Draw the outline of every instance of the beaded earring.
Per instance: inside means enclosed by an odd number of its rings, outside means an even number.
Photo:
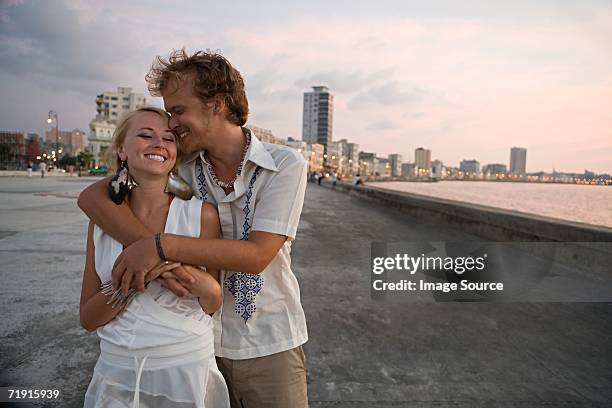
[[[120,205],[125,199],[130,190],[138,185],[129,174],[128,169],[127,161],[122,160],[119,168],[115,176],[111,180],[108,185],[108,190],[110,197],[115,204]]]

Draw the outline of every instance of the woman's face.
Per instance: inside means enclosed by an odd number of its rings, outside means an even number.
[[[177,154],[176,138],[168,126],[168,120],[153,112],[138,112],[130,121],[123,144],[118,150],[118,154],[121,160],[127,160],[130,173],[134,176],[138,174],[157,175],[167,175],[173,168],[176,162]]]

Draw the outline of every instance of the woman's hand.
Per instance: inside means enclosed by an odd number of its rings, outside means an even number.
[[[170,272],[182,264],[179,262],[164,261],[155,266],[154,268],[147,272],[144,278],[146,284],[147,283],[156,279],[164,273]]]
[[[206,313],[212,314],[221,306],[221,288],[218,281],[218,277],[213,275],[207,271],[191,265],[183,265],[179,263],[171,263],[167,265],[163,265],[156,269],[159,278],[163,278],[165,281],[178,280],[176,273],[176,269],[183,268],[189,275],[193,277],[193,282],[189,283],[181,282],[183,287],[190,293],[199,298],[200,304]],[[163,286],[167,287],[170,286],[166,284]]]

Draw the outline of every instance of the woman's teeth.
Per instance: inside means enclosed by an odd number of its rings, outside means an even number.
[[[163,156],[159,155],[151,154],[145,155],[148,159],[154,160],[159,162],[163,162],[166,160]]]

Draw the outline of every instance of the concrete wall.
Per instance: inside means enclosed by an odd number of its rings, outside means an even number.
[[[593,226],[536,215],[525,214],[507,210],[431,197],[410,193],[399,192],[371,186],[354,186],[349,183],[338,183],[333,189],[378,202],[386,206],[398,209],[415,217],[448,223],[459,226],[463,231],[494,241],[549,241],[572,242],[612,242],[612,228]],[[603,244],[602,248],[607,252],[610,245]],[[331,184],[324,181],[324,186],[331,187]]]

